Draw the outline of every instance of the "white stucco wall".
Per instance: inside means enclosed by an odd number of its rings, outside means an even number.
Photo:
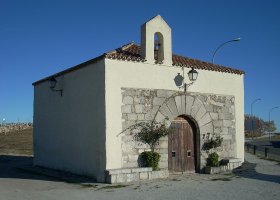
[[[174,79],[177,74],[182,72],[181,68],[177,67],[142,63],[105,59],[105,87],[106,93],[105,97],[106,105],[106,153],[107,157],[106,164],[106,169],[114,169],[122,167],[121,136],[120,134],[122,130],[122,115],[121,110],[122,100],[121,89],[122,87],[131,88],[146,88],[155,89],[178,90],[174,82]],[[212,94],[232,95],[235,96],[236,135],[237,150],[236,154],[236,158],[244,159],[244,98],[243,75],[202,70],[197,70],[199,74],[197,81],[192,86],[188,88],[188,91],[193,92]],[[185,71],[186,76],[190,68],[186,68]]]
[[[95,177],[100,181],[104,181],[104,174],[106,157],[105,148],[105,122],[104,65],[104,60],[101,60],[96,63],[90,64],[91,66],[85,67],[65,74],[57,78],[60,87],[62,82],[63,94],[61,97],[59,92],[54,92],[50,90],[48,81],[37,84],[34,89],[34,164],[47,167],[68,171],[79,174],[89,175]]]

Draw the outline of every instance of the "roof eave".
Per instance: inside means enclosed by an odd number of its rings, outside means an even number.
[[[90,64],[95,63],[100,60],[105,58],[105,54],[102,55],[95,58],[82,63],[75,66],[69,68],[60,72],[54,74],[46,77],[37,81],[32,83],[33,86],[35,86],[39,84],[48,80],[53,77],[57,77],[80,69],[86,67]]]

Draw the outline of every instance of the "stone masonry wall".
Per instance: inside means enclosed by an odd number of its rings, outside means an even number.
[[[200,149],[207,137],[213,134],[220,135],[224,138],[223,145],[218,150],[218,152],[222,158],[228,158],[235,157],[236,152],[235,129],[235,117],[234,96],[215,95],[211,94],[189,93],[165,90],[136,89],[134,88],[122,88],[122,116],[123,122],[122,126],[123,130],[136,123],[144,121],[150,121],[154,119],[157,121],[162,121],[165,117],[169,118],[167,122],[169,126],[173,119],[180,115],[185,115],[191,117],[195,122],[200,130],[198,132],[200,140]],[[139,167],[138,158],[141,152],[149,150],[148,146],[142,143],[134,141],[132,132],[127,130],[122,133],[122,162],[124,168],[131,167]],[[156,148],[156,151],[160,153],[161,159],[159,164],[160,168],[168,168],[168,136],[160,140],[159,144]],[[201,168],[205,167],[207,154],[201,150],[200,155],[200,164]]]

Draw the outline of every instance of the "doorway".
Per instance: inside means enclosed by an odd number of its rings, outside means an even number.
[[[171,132],[168,137],[168,168],[170,172],[195,172],[197,167],[197,145],[196,138],[197,140],[196,127],[192,120],[185,116],[177,116],[172,122],[170,126]]]

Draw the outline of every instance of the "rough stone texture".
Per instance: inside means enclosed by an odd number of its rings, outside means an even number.
[[[139,122],[157,120],[155,121],[162,122],[165,118],[167,125],[170,125],[173,119],[180,115],[185,115],[191,117],[198,126],[200,142],[200,149],[205,141],[214,134],[223,136],[223,142],[222,147],[218,148],[217,150],[221,158],[225,158],[234,157],[236,153],[235,131],[235,110],[234,97],[221,95],[194,93],[188,93],[164,90],[139,89],[131,88],[122,88],[123,103],[122,108],[123,130],[132,125]],[[136,167],[140,166],[139,155],[144,151],[150,150],[148,145],[133,141],[133,139],[131,131],[127,130],[122,133],[122,163],[124,168],[129,167]],[[161,159],[159,165],[161,169],[168,169],[168,138],[166,137],[161,139],[155,150],[161,155]],[[205,167],[207,155],[202,149],[200,153],[200,164],[201,168]],[[139,179],[143,179],[148,176],[149,178],[153,176],[151,172],[140,174],[137,175]],[[123,179],[128,180],[135,178],[121,176],[113,178],[115,180]]]
[[[107,170],[105,171],[106,177],[106,182],[114,184],[115,183],[126,183],[133,182],[141,180],[145,180],[158,179],[166,178],[170,175],[169,174],[168,170],[154,171],[152,171],[152,168],[125,168],[121,169],[115,169]]]

